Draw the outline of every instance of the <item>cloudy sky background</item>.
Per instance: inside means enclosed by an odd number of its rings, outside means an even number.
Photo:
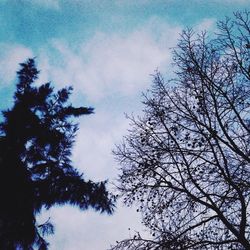
[[[142,108],[141,101],[141,93],[150,88],[153,72],[159,69],[166,77],[172,74],[171,57],[171,48],[175,46],[181,30],[187,27],[192,27],[197,31],[205,29],[211,31],[216,30],[216,21],[232,15],[233,11],[246,9],[250,3],[248,0],[113,0],[0,0],[0,108],[4,109],[11,106],[13,92],[15,88],[16,77],[15,73],[19,68],[18,64],[30,57],[36,57],[37,65],[41,72],[38,82],[42,83],[50,81],[58,88],[68,85],[73,85],[74,91],[72,102],[77,105],[93,106],[96,114],[81,118],[79,131],[73,154],[74,163],[85,174],[85,178],[97,181],[108,179],[113,183],[118,176],[118,165],[114,160],[111,152],[115,144],[119,142],[129,126],[124,114],[139,114]],[[114,216],[101,215],[93,211],[82,212],[69,206],[52,209],[42,214],[40,221],[46,220],[50,216],[56,230],[55,235],[49,238],[51,250],[99,250],[106,249],[117,240],[129,237],[130,231],[143,230],[140,224],[140,216],[136,213],[134,208],[124,208],[119,203]]]

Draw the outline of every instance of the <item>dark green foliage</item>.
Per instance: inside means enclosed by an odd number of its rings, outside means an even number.
[[[13,108],[3,112],[3,120],[0,124],[0,166],[1,170],[0,183],[0,197],[1,201],[0,212],[0,249],[31,249],[36,245],[40,250],[49,248],[47,243],[42,236],[53,232],[53,225],[48,222],[42,225],[37,225],[36,216],[43,207],[49,208],[56,204],[62,205],[67,203],[78,207],[83,210],[90,207],[101,212],[113,213],[114,200],[105,188],[105,182],[96,183],[84,180],[82,175],[72,166],[70,158],[75,135],[78,127],[72,118],[93,113],[93,108],[82,107],[76,108],[67,102],[72,91],[72,87],[62,89],[56,92],[49,82],[38,87],[32,83],[38,78],[39,72],[36,68],[34,60],[30,59],[25,63],[21,63],[21,69],[17,73],[19,79],[14,97],[15,102]]]

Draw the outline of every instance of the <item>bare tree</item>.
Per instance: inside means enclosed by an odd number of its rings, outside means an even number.
[[[182,33],[178,44],[173,53],[174,64],[177,70],[175,79],[165,82],[161,74],[157,72],[154,76],[154,85],[144,96],[144,108],[142,117],[130,117],[131,123],[131,129],[121,145],[117,146],[114,153],[121,165],[121,173],[118,186],[120,193],[124,198],[124,203],[130,205],[135,202],[138,206],[138,212],[142,212],[143,224],[151,231],[152,239],[143,239],[138,233],[132,238],[117,243],[112,249],[237,249],[250,249],[250,219],[249,214],[250,186],[250,55],[250,11],[234,13],[234,18],[219,22],[217,33],[211,39],[205,32],[197,35],[191,30],[187,30]]]

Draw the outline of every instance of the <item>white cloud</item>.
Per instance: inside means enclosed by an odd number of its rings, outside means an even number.
[[[204,19],[198,24],[194,27],[194,30],[198,32],[205,31],[212,32],[214,33],[216,29],[216,24],[217,20],[214,18],[206,18]]]
[[[49,73],[55,83],[60,83],[63,85],[71,83],[80,91],[92,101],[99,101],[103,98],[109,95],[114,95],[118,94],[125,95],[132,95],[146,89],[149,83],[148,77],[157,68],[165,70],[171,60],[169,48],[175,43],[178,36],[179,27],[162,26],[157,20],[151,20],[146,27],[127,35],[97,33],[94,37],[87,42],[82,44],[78,49],[74,51],[64,42],[54,40],[52,44],[55,51],[59,54],[62,59],[62,66],[50,65],[51,70]],[[49,58],[49,56],[42,53],[41,58],[45,57]]]
[[[19,63],[21,63],[25,61],[29,58],[33,58],[33,53],[30,49],[25,47],[21,45],[16,45],[0,44],[1,49],[0,52],[0,77],[1,81],[0,85],[4,85],[11,84],[14,79],[15,79],[16,75],[16,71],[17,71],[19,67]]]
[[[50,50],[58,56],[56,63],[50,58],[51,52],[41,51],[38,60],[41,71],[41,80],[46,81],[50,80],[60,86],[73,84],[75,91],[84,95],[86,100],[96,108],[96,114],[82,118],[73,156],[73,161],[77,168],[84,172],[86,177],[96,181],[107,179],[114,181],[118,174],[118,166],[111,152],[115,144],[121,141],[122,136],[126,134],[128,127],[128,121],[124,118],[124,113],[139,112],[141,92],[149,88],[151,81],[150,75],[157,68],[165,73],[170,66],[171,56],[169,48],[175,46],[180,28],[167,25],[157,18],[151,18],[144,27],[127,35],[98,33],[88,41],[81,44],[76,49],[72,49],[65,41],[53,40]],[[141,231],[139,216],[134,210],[122,208],[119,204],[116,215],[109,217],[99,215],[90,211],[79,214],[78,210],[67,207],[53,210],[52,217],[56,223],[56,234],[51,240],[51,249],[65,249],[69,250],[86,249],[91,250],[108,248],[110,244],[129,236],[128,227]]]
[[[118,210],[111,216],[105,214],[101,214],[90,210],[83,212],[73,207],[67,206],[54,208],[46,212],[40,217],[40,221],[44,222],[50,217],[52,222],[55,226],[55,235],[51,235],[48,239],[50,243],[50,250],[77,250],[81,249],[92,250],[102,250],[107,249],[118,240],[122,240],[131,236],[136,231],[140,231],[142,235],[146,235],[145,229],[142,225],[138,223],[140,220],[140,215],[132,208],[126,208],[120,204]],[[132,230],[128,230],[129,227]]]

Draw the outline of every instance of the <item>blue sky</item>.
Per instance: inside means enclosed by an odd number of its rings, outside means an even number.
[[[250,0],[139,0],[135,1],[129,0],[32,0],[0,0],[0,87],[1,109],[11,105],[15,82],[15,73],[18,68],[18,63],[25,61],[28,57],[36,57],[38,67],[41,71],[39,82],[51,81],[58,88],[69,84],[74,86],[73,102],[79,105],[90,105],[95,107],[96,111],[94,115],[82,118],[73,156],[74,164],[89,178],[96,180],[108,179],[112,182],[117,178],[119,165],[114,161],[111,151],[130,127],[123,113],[140,113],[141,107],[141,93],[150,87],[152,73],[158,68],[166,77],[172,73],[170,48],[175,46],[180,32],[184,28],[188,26],[198,31],[205,29],[212,31],[216,29],[216,21],[222,19],[227,15],[231,16],[233,11],[246,9],[250,5]],[[84,249],[89,250],[97,250],[107,249],[111,243],[129,236],[129,227],[133,230],[143,230],[139,222],[140,218],[134,209],[125,208],[119,205],[114,216],[100,215],[92,211],[80,212],[77,208],[65,207],[52,209],[41,216],[40,220],[45,220],[50,216],[56,227],[56,234],[50,238],[51,249],[72,250]]]
[[[29,47],[36,51],[46,43],[49,43],[52,38],[65,40],[73,47],[77,47],[76,44],[87,40],[98,31],[109,33],[117,33],[125,35],[143,26],[147,21],[153,17],[158,17],[163,22],[187,26],[196,24],[205,18],[219,18],[224,15],[231,15],[232,10],[236,10],[244,9],[250,1],[244,0],[221,0],[212,0],[208,1],[204,0],[183,1],[169,0],[157,0],[153,1],[143,0],[135,1],[129,0],[108,1],[93,0],[91,1],[85,0],[2,0],[0,2],[1,11],[0,16],[1,25],[0,34],[2,41],[9,43],[19,43]]]

